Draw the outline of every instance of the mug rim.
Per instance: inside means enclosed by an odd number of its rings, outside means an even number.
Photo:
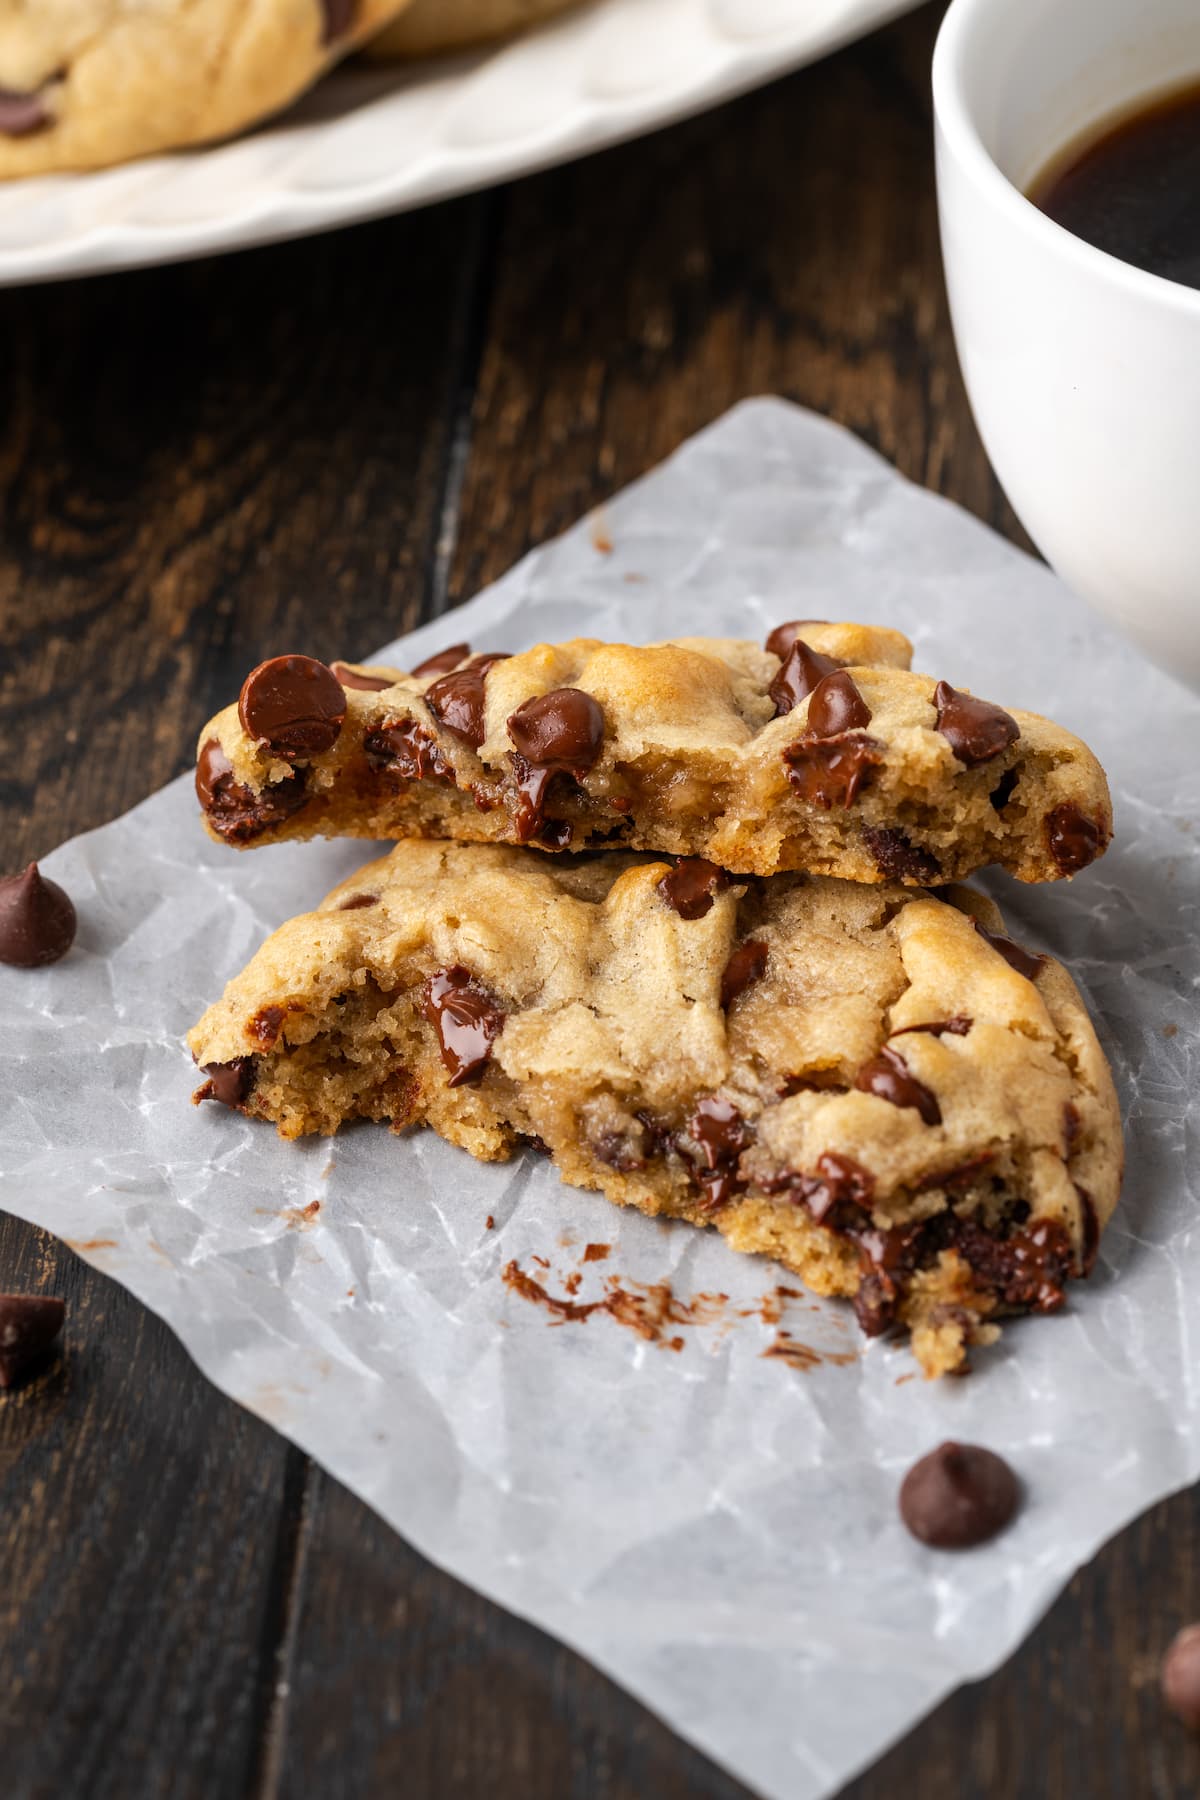
[[[1073,261],[1084,275],[1113,284],[1140,300],[1169,308],[1200,320],[1200,291],[1129,263],[1087,242],[1048,216],[1005,174],[984,144],[964,95],[963,65],[976,19],[998,0],[951,0],[935,41],[932,69],[934,120],[948,148],[977,185],[1019,227],[1041,239],[1046,248]]]

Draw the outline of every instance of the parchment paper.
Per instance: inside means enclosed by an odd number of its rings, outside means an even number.
[[[1117,846],[1074,882],[1039,891],[993,881],[1015,936],[1067,960],[1084,987],[1117,1076],[1128,1128],[1129,1176],[1094,1276],[1060,1316],[1014,1324],[966,1382],[923,1383],[902,1347],[862,1343],[845,1308],[789,1299],[783,1323],[814,1352],[808,1371],[765,1355],[776,1329],[753,1313],[780,1273],[687,1226],[661,1226],[562,1185],[543,1160],[484,1167],[426,1133],[400,1140],[372,1127],[294,1146],[216,1107],[193,1108],[184,1032],[267,932],[372,854],[369,845],[299,845],[238,854],[204,838],[187,777],[44,861],[77,900],[82,930],[67,962],[35,973],[0,968],[0,1197],[6,1208],[71,1240],[169,1322],[209,1378],[313,1455],[439,1565],[573,1645],[761,1794],[796,1800],[828,1795],[959,1683],[992,1669],[1011,1652],[1079,1564],[1132,1515],[1200,1474],[1200,1145],[1186,1109],[1196,1086],[1200,900],[1200,704],[1149,666],[1038,566],[954,508],[907,484],[847,433],[777,401],[746,403],[569,535],[532,555],[491,591],[388,656],[404,665],[453,640],[511,650],[581,632],[641,641],[686,631],[754,636],[790,616],[849,618],[898,624],[917,641],[915,665],[1002,702],[1047,712],[1087,737],[1110,770],[1117,810]],[[1029,1498],[1015,1527],[990,1547],[954,1559],[917,1547],[897,1523],[894,1491],[909,1460],[949,1435],[987,1443],[1014,1462]],[[501,1282],[511,1258],[555,1292],[581,1267],[580,1301],[603,1294],[605,1276],[731,1296],[710,1324],[678,1328],[682,1350],[664,1350],[603,1315],[560,1327]],[[581,1263],[589,1240],[613,1246],[607,1262]]]

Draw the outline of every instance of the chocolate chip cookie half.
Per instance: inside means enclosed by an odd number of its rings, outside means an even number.
[[[482,1160],[505,1160],[532,1139],[548,1149],[564,1179],[646,1212],[717,1227],[735,1249],[774,1257],[820,1294],[848,1296],[867,1334],[906,1330],[927,1375],[958,1371],[1007,1315],[1060,1308],[1070,1279],[1087,1276],[1118,1197],[1123,1157],[1119,1116],[1110,1073],[1077,990],[1062,966],[1010,940],[992,903],[959,888],[937,898],[917,890],[798,875],[736,880],[699,858],[670,862],[615,853],[547,858],[503,846],[466,848],[414,839],[361,870],[314,911],[279,928],[188,1037],[205,1079],[195,1098],[217,1100],[294,1138],[365,1117],[401,1129],[426,1124]]]

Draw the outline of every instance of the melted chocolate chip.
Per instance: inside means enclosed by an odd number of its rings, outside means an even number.
[[[1200,1735],[1200,1624],[1193,1624],[1180,1631],[1170,1645],[1163,1659],[1160,1678],[1163,1695],[1168,1707],[1190,1732]]]
[[[786,659],[797,638],[804,629],[813,625],[826,625],[828,621],[810,619],[789,621],[779,625],[770,632],[765,641],[765,650],[775,655],[782,661]]]
[[[824,675],[809,696],[807,717],[804,728],[810,737],[826,738],[840,737],[844,731],[860,731],[871,722],[871,710],[844,669],[835,669],[832,675]]]
[[[323,45],[331,45],[347,34],[353,23],[357,7],[357,0],[321,0],[323,20],[322,41]]]
[[[852,735],[830,741],[811,738],[805,734],[782,752],[787,778],[803,799],[826,811],[836,806],[849,808],[882,760],[882,747],[869,737]]]
[[[1031,981],[1035,980],[1046,960],[1044,956],[1028,951],[1003,934],[990,931],[977,920],[972,920],[975,930],[990,945],[995,949],[1016,972]]]
[[[288,1006],[268,1005],[260,1010],[250,1022],[249,1031],[257,1040],[264,1051],[272,1050],[278,1042],[285,1017],[295,1008]]]
[[[863,826],[862,836],[868,850],[881,874],[891,880],[927,885],[936,883],[941,877],[940,863],[932,854],[914,845],[902,831],[896,828]]]
[[[705,916],[710,911],[715,896],[729,886],[730,877],[721,869],[704,858],[683,858],[656,885],[656,892],[683,920],[692,921]]]
[[[346,705],[343,687],[332,670],[312,657],[287,654],[267,660],[252,671],[243,684],[238,703],[239,718],[248,736],[285,760],[320,755],[336,743],[345,717]]]
[[[722,976],[720,994],[720,1004],[726,1011],[746,989],[762,978],[768,961],[768,945],[762,940],[748,939],[737,947],[730,956]]]
[[[610,1129],[601,1131],[592,1142],[591,1149],[598,1160],[619,1173],[628,1173],[643,1169],[645,1165],[644,1127],[635,1122],[628,1133]]]
[[[307,803],[306,772],[301,769],[284,781],[272,784],[256,796],[251,789],[235,780],[232,767],[216,738],[207,740],[198,759],[195,780],[197,798],[213,830],[228,842],[246,842],[293,816]]]
[[[1079,1201],[1081,1229],[1081,1251],[1078,1273],[1085,1279],[1092,1272],[1098,1253],[1100,1238],[1100,1226],[1099,1217],[1090,1193],[1076,1182],[1075,1189]]]
[[[1002,774],[994,789],[989,793],[989,801],[995,811],[1000,812],[1006,807],[1019,782],[1020,775],[1018,768],[1010,768]]]
[[[703,1161],[701,1167],[693,1167],[693,1177],[705,1192],[705,1210],[714,1210],[730,1199],[743,1184],[737,1174],[738,1159],[750,1141],[750,1134],[740,1111],[732,1102],[715,1095],[701,1099],[687,1125],[687,1137],[699,1146]]]
[[[353,669],[343,662],[335,661],[329,666],[333,675],[343,689],[359,691],[377,692],[382,691],[393,685],[391,678],[385,675],[372,675]]]
[[[973,1024],[973,1019],[965,1015],[955,1015],[943,1021],[923,1022],[899,1029],[891,1033],[892,1037],[909,1033],[925,1033],[938,1037],[946,1034],[964,1036],[968,1034]]]
[[[492,1043],[503,1027],[506,1015],[493,994],[459,964],[435,973],[427,983],[422,1009],[425,1016],[437,1031],[443,1062],[450,1075],[449,1087],[477,1083],[482,1077],[491,1054]]]
[[[927,1126],[941,1125],[942,1117],[938,1102],[932,1091],[914,1076],[899,1053],[885,1045],[876,1056],[860,1069],[854,1084],[857,1089],[880,1098],[898,1107],[915,1109]]]
[[[337,910],[357,910],[372,907],[379,904],[378,896],[367,894],[357,894],[349,897],[338,905]]]
[[[981,1544],[998,1534],[1011,1520],[1019,1503],[1020,1487],[1014,1472],[1003,1459],[983,1447],[946,1442],[917,1462],[905,1477],[899,1492],[899,1513],[907,1529],[921,1542],[938,1549],[965,1549]]]
[[[969,767],[976,766],[1001,754],[1020,737],[1020,731],[1016,721],[998,706],[958,691],[945,681],[938,681],[933,700],[937,710],[936,729],[945,737],[957,759]]]
[[[1086,816],[1074,804],[1067,803],[1054,808],[1045,820],[1050,853],[1057,867],[1063,875],[1072,875],[1090,864],[1105,849],[1106,839],[1099,824]]]
[[[42,876],[36,862],[31,862],[21,874],[0,880],[0,963],[28,969],[54,963],[67,953],[75,938],[77,923],[74,905],[62,887]]]
[[[65,1315],[63,1300],[53,1296],[0,1294],[0,1389],[10,1389],[44,1360],[61,1331]]]
[[[209,1079],[198,1097],[211,1099],[230,1107],[238,1107],[244,1102],[253,1087],[255,1058],[247,1056],[235,1059],[227,1063],[213,1063],[202,1066],[202,1071]]]
[[[515,821],[517,839],[523,843],[540,834],[545,842],[544,811],[552,780],[556,775],[579,783],[599,758],[603,743],[604,714],[593,697],[579,689],[564,687],[527,700],[507,720],[507,731],[515,750],[511,759],[518,804]]]
[[[457,785],[455,772],[433,734],[413,719],[388,720],[364,734],[363,747],[367,761],[376,772],[401,781],[423,780],[436,782],[453,787]]]
[[[775,717],[784,716],[803,700],[808,697],[824,678],[845,666],[837,660],[813,650],[798,636],[793,642],[779,670],[769,686],[768,693],[775,705]]]
[[[457,668],[470,654],[470,644],[462,641],[430,656],[417,665],[411,672],[413,677],[420,678],[445,674]]]
[[[28,92],[0,88],[0,134],[12,138],[23,137],[41,130],[52,124],[53,120],[42,93],[38,91]]]
[[[427,688],[423,697],[433,716],[444,729],[474,750],[478,750],[485,737],[485,680],[488,670],[504,656],[497,653],[474,657],[469,664],[439,678]]]
[[[1078,1107],[1072,1102],[1066,1101],[1063,1107],[1063,1136],[1066,1156],[1071,1157],[1081,1132],[1081,1118]]]
[[[864,1224],[875,1188],[875,1177],[870,1171],[853,1159],[839,1152],[825,1152],[818,1158],[815,1175],[801,1176],[790,1185],[794,1198],[804,1203],[815,1222],[838,1228],[848,1214],[853,1223]]]

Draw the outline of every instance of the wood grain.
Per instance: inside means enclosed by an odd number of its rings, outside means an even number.
[[[197,266],[0,296],[0,812],[7,867],[117,813],[187,764],[197,729],[257,659],[286,648],[352,657],[461,600],[750,393],[781,392],[846,423],[904,470],[1020,539],[973,429],[956,369],[937,254],[927,91],[936,5],[813,68],[677,129],[484,197],[314,241]],[[62,1246],[10,1219],[0,1226],[0,1286],[63,1292],[70,1308],[66,1362],[0,1405],[0,1767],[11,1798],[407,1796],[420,1800],[736,1800],[744,1791],[577,1656],[431,1567],[297,1451],[214,1393],[158,1320]],[[1200,1499],[1191,1492],[1158,1508],[1102,1552],[1000,1674],[953,1697],[844,1795],[844,1800],[1168,1799],[1200,1793],[1200,1750],[1162,1715],[1156,1659],[1178,1625],[1200,1613]]]

